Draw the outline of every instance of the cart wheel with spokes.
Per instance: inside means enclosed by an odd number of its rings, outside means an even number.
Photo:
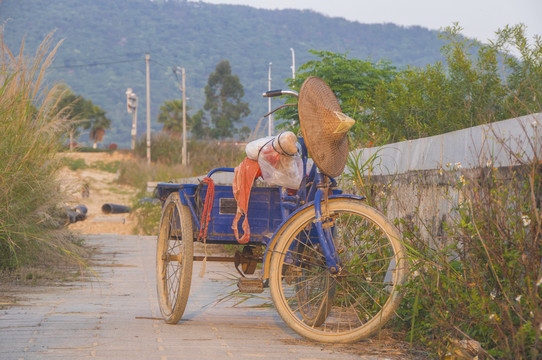
[[[302,316],[303,322],[310,326],[320,326],[325,320],[330,312],[335,293],[335,280],[331,278],[330,274],[326,267],[324,256],[319,246],[310,246],[306,241],[297,244],[296,252],[300,254],[297,259],[297,265],[290,270],[297,270],[295,285],[295,290],[298,304],[300,304],[299,311]]]
[[[314,205],[297,214],[281,234],[273,251],[270,264],[270,288],[273,301],[278,312],[287,325],[303,337],[320,342],[347,343],[358,341],[375,333],[392,317],[401,300],[401,293],[398,288],[406,279],[407,267],[404,247],[400,241],[400,234],[393,224],[378,211],[366,205],[359,199],[329,199],[327,211],[323,210],[322,221],[325,230],[332,237],[339,259],[339,271],[333,274],[328,271],[315,228]]]
[[[178,192],[173,192],[168,197],[163,207],[159,230],[156,259],[157,259],[157,290],[160,309],[166,323],[175,324],[181,319],[186,306],[190,290],[193,260],[193,240],[191,215],[187,206],[182,204]]]

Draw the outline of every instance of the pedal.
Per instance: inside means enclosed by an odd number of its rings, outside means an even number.
[[[240,277],[237,285],[241,293],[262,293],[264,288],[262,279],[258,278],[252,278]]]

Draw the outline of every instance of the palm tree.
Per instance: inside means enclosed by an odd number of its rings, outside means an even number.
[[[182,100],[175,100],[165,101],[160,107],[160,112],[158,116],[158,122],[163,124],[163,131],[175,136],[180,137],[182,134],[183,129],[182,126],[182,109],[183,105]],[[187,131],[189,131],[191,123],[191,118],[187,114],[186,118],[187,126]]]
[[[103,138],[107,129],[110,129],[111,120],[105,116],[105,111],[98,106],[94,105],[92,107],[92,114],[90,117],[90,127],[89,125],[90,131],[89,137],[93,142],[93,148],[97,148],[97,143],[103,141]]]

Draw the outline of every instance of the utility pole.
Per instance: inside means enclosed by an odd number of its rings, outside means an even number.
[[[138,98],[136,94],[132,90],[132,88],[128,88],[126,92],[127,100],[127,112],[132,113],[133,117],[132,128],[131,132],[132,138],[131,149],[135,151],[135,147],[137,136],[137,116]]]
[[[149,166],[151,163],[151,135],[150,112],[150,77],[149,68],[150,54],[145,54],[146,66],[146,93],[147,101],[146,105],[147,115],[147,162]]]
[[[187,153],[186,132],[186,96],[185,75],[185,69],[183,66],[182,71],[182,100],[183,110],[182,108],[183,114],[183,135],[182,156],[182,165],[187,165]]]
[[[268,136],[271,136],[273,133],[273,116],[271,113],[269,116]],[[268,80],[268,90],[271,91],[271,68],[272,62],[269,63]],[[269,97],[268,100],[268,110],[269,114],[271,111],[271,97]]]
[[[179,86],[182,93],[182,126],[183,132],[182,139],[183,137],[182,152],[182,165],[187,165],[187,151],[186,128],[186,91],[185,78],[186,80],[185,71],[185,67],[181,68],[178,66],[173,67],[173,71],[176,75],[180,69],[181,72],[182,82]],[[177,79],[178,82],[178,76]]]
[[[292,79],[296,80],[295,79],[295,53],[293,48],[290,48],[290,49],[292,53],[292,67],[291,65],[292,73]]]

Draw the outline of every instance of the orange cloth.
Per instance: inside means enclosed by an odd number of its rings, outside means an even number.
[[[237,203],[237,211],[232,226],[236,239],[240,244],[244,244],[248,242],[250,238],[250,229],[247,214],[251,189],[254,181],[258,177],[262,175],[257,161],[245,158],[241,164],[235,168],[234,172],[233,189],[233,194]],[[238,225],[237,225],[240,218],[244,213],[245,217],[242,228],[244,232],[243,236],[239,239]]]
[[[209,177],[205,177],[203,182],[208,185],[206,197],[204,205],[204,209],[202,213],[201,226],[197,241],[202,238],[206,241],[208,225],[210,218],[213,205],[214,197],[214,188],[215,188],[213,180]]]

